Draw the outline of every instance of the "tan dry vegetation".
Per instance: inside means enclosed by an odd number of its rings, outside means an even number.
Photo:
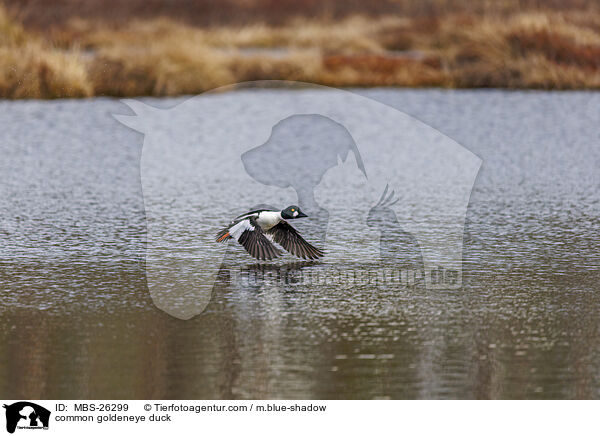
[[[541,10],[475,14],[456,13],[431,16],[385,16],[379,17],[351,16],[335,21],[294,18],[284,25],[269,25],[261,23],[200,28],[165,18],[130,21],[126,25],[78,19],[42,32],[25,29],[0,6],[0,98],[45,98],[102,95],[123,96],[192,94],[240,81],[278,79],[314,82],[333,86],[486,87],[561,89],[600,89],[600,12],[593,10]]]
[[[600,34],[590,28],[582,27],[563,14],[555,13],[530,13],[516,15],[507,19],[491,18],[483,18],[465,26],[460,26],[448,21],[442,25],[439,34],[439,52],[452,75],[454,85],[462,87],[494,87],[562,89],[600,88],[600,57]]]
[[[67,50],[57,50],[41,40],[28,34],[24,29],[9,16],[4,9],[0,7],[0,97],[7,98],[41,98],[64,97],[83,97],[92,95],[93,88],[88,80],[86,69],[78,52],[74,47]]]

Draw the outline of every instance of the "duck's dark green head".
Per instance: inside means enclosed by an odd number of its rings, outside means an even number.
[[[298,218],[307,217],[307,215],[302,212],[298,206],[292,205],[283,210],[282,209],[281,215],[283,219],[294,219]]]

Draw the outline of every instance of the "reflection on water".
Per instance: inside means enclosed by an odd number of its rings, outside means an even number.
[[[436,127],[482,157],[484,161],[471,198],[465,232],[463,289],[448,291],[428,290],[418,285],[375,286],[366,280],[350,286],[305,280],[326,270],[322,262],[294,262],[288,256],[274,265],[258,265],[231,246],[209,304],[203,314],[186,322],[173,318],[155,308],[147,292],[143,254],[146,232],[139,175],[142,136],[116,123],[108,114],[124,110],[118,101],[0,102],[1,192],[0,325],[0,396],[7,398],[584,398],[599,398],[600,370],[599,224],[598,129],[600,95],[593,93],[529,93],[372,90],[363,93],[397,107]],[[358,259],[348,259],[343,268],[359,272],[369,268]],[[382,254],[394,248],[382,242]],[[173,99],[154,104],[175,104]]]

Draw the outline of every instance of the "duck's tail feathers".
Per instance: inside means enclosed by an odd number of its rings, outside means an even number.
[[[223,242],[228,240],[232,238],[232,237],[229,232],[229,229],[224,229],[218,233],[216,238],[216,242]]]

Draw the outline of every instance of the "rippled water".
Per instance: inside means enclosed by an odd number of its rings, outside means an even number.
[[[402,288],[342,287],[268,279],[282,268],[257,266],[233,248],[227,264],[268,275],[262,287],[234,282],[221,275],[205,312],[189,321],[173,318],[155,307],[148,292],[145,268],[146,222],[140,177],[142,135],[118,123],[110,114],[129,111],[119,100],[0,102],[0,220],[1,253],[0,284],[0,396],[7,398],[583,398],[600,398],[600,258],[599,191],[600,143],[600,93],[404,90],[377,89],[356,91],[408,113],[459,142],[483,160],[469,203],[464,237],[462,289],[442,291],[413,286]],[[320,264],[296,263],[285,265],[291,271],[318,271]],[[150,104],[170,108],[182,99],[147,100]],[[361,269],[361,259],[353,259],[353,267]]]

